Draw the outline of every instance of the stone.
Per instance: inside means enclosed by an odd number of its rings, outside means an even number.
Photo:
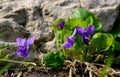
[[[102,24],[102,30],[106,32],[111,30],[114,25],[115,22],[117,18],[119,11],[120,0],[80,0],[81,7],[85,8],[91,11],[92,12],[97,16],[98,16],[98,17],[100,20]]]
[[[50,22],[48,21],[49,19],[48,18],[52,19],[53,21],[49,21],[52,22],[55,20],[59,18],[65,18],[65,19],[69,17],[70,17],[71,13],[74,9],[75,8],[80,7],[80,5],[79,0],[73,0],[75,1],[71,0],[59,0],[55,1],[57,0],[53,1],[48,1],[50,0],[46,1],[40,6],[44,9],[42,9],[43,14],[43,18],[44,17],[46,22]]]
[[[118,0],[80,0],[81,7],[88,9],[102,8],[111,6],[118,5],[120,4],[120,1]]]
[[[106,32],[110,31],[110,29],[111,31],[113,27],[118,15],[119,11],[118,5],[113,5],[115,6],[101,8],[91,9],[90,11],[92,12],[98,17],[102,24],[102,30]]]
[[[41,42],[42,46],[41,45],[40,50],[45,52],[52,51],[56,51],[56,48],[55,39],[52,40],[46,43],[45,42]]]
[[[29,36],[29,32],[25,30],[22,26],[15,22],[9,19],[0,19],[0,41],[7,42],[11,42],[11,43],[16,41],[16,38],[21,37],[28,37]]]
[[[17,23],[23,26],[26,25],[27,17],[27,12],[24,8],[22,9],[16,9],[4,15],[3,18],[7,18],[11,19]]]
[[[32,36],[36,36],[36,39],[38,43],[42,42],[46,43],[50,41],[54,38],[54,34],[52,29],[51,26],[44,22],[44,18],[42,14],[41,3],[44,1],[40,0],[34,0],[36,1],[30,0],[2,0],[0,3],[1,4],[0,7],[0,32],[2,32],[6,35],[0,37],[0,45],[7,45],[11,44],[10,45],[14,44],[14,45],[18,46],[15,44],[16,40],[17,37],[26,38]],[[6,29],[7,27],[7,31]],[[24,33],[25,32],[27,33]],[[15,36],[12,36],[13,35]]]

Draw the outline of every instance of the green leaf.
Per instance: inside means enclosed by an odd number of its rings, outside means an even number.
[[[10,68],[11,65],[12,67],[12,63],[6,63],[8,64],[4,66],[6,67],[3,67],[0,71],[0,75],[1,75]]]
[[[93,19],[90,15],[85,21],[85,27],[83,28],[87,28],[91,25],[93,25]]]
[[[120,43],[118,41],[114,41],[114,50],[120,50]]]
[[[102,72],[99,77],[105,77],[109,69],[113,62],[113,59],[114,55],[112,54],[108,56],[106,63],[102,71]]]
[[[46,67],[47,66],[54,67],[58,67],[63,65],[65,58],[62,53],[63,52],[55,52],[57,53],[52,52],[48,52],[44,59]]]
[[[91,16],[93,20],[93,25],[95,25],[95,31],[97,31],[101,30],[102,25],[101,24],[98,18],[92,13],[87,10],[80,8],[76,9],[75,9],[72,14],[71,17],[72,18],[80,18],[84,21],[89,17]]]
[[[97,51],[105,51],[109,50],[109,49],[113,44],[114,39],[113,39],[112,35],[103,33],[97,33],[95,34],[94,34],[91,40],[90,45],[94,47],[96,47]]]
[[[59,31],[55,32],[56,45],[57,49],[60,49],[61,47],[61,45],[63,41],[62,38],[63,40],[63,36],[62,31]]]
[[[74,46],[73,46],[75,50],[80,49],[83,45],[82,41],[82,37],[78,34],[77,33],[76,38],[77,38]]]
[[[117,18],[115,24],[113,26],[112,30],[109,32],[115,37],[113,38],[120,37],[120,23],[119,19],[120,21],[120,16],[117,16]]]
[[[77,26],[81,26],[85,25],[85,22],[79,18],[73,18],[66,20],[65,29],[66,30],[67,29],[72,30]]]
[[[4,54],[2,49],[0,49],[0,59],[8,59],[9,54]]]
[[[93,20],[91,16],[90,16],[84,21],[79,18],[73,18],[66,20],[65,24],[66,22],[64,29],[65,30],[75,30],[73,29],[77,26],[81,26],[85,28],[86,28],[91,25],[93,24]]]
[[[6,46],[0,46],[0,49],[9,48],[11,47],[8,45]]]
[[[120,37],[120,24],[116,25],[115,26],[110,32],[110,33],[115,37],[113,38]]]
[[[19,61],[12,60],[4,59],[0,59],[0,62],[10,62],[8,63],[12,62],[10,63],[15,63],[27,65],[32,65],[36,66],[36,63],[32,62]]]

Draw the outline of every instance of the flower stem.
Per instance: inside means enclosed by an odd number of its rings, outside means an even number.
[[[0,61],[12,62],[13,63],[24,64],[28,65],[31,64],[35,66],[36,66],[36,63],[32,62],[30,62],[18,61],[12,60],[0,59]]]
[[[40,59],[39,58],[39,54],[37,52],[35,44],[32,45],[33,51],[35,51],[37,60],[38,60],[38,62],[42,64]]]
[[[39,57],[36,50],[35,44],[33,44],[32,47],[34,52],[36,53],[37,57],[38,59]]]

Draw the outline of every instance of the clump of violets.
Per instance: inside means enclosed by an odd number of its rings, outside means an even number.
[[[67,41],[61,45],[64,46],[62,47],[68,48],[68,49],[72,47],[75,41],[76,36],[74,35],[78,34],[82,36],[82,42],[87,45],[89,45],[89,41],[90,41],[89,35],[92,35],[94,32],[94,25],[89,26],[87,29],[85,29],[82,27],[78,26],[75,28],[73,33],[72,36],[68,37],[68,35],[66,39]]]
[[[33,37],[30,38],[26,40],[21,38],[17,38],[16,41],[18,46],[19,46],[17,50],[17,55],[23,57],[24,58],[28,58],[30,49],[30,47],[33,43],[35,39],[34,35]]]

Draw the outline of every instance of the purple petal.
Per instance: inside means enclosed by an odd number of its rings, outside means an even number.
[[[75,41],[74,38],[70,37],[67,36],[67,42],[73,45]]]
[[[17,38],[16,41],[19,47],[20,46],[24,46],[25,44],[25,39],[19,38]]]
[[[26,59],[29,55],[29,53],[30,49],[29,46],[26,46],[26,55],[27,53]]]
[[[94,29],[94,25],[92,25],[88,27],[86,31],[86,33],[91,35],[92,33],[93,35]]]
[[[32,37],[26,40],[26,45],[30,46],[31,45],[32,45],[35,39],[35,36]]]
[[[72,45],[70,43],[66,42],[62,44],[63,47],[68,48],[68,49],[72,47]]]
[[[73,33],[71,37],[75,37],[76,33],[76,28],[75,28]]]
[[[63,43],[62,46],[66,48],[71,48],[73,45],[75,41],[75,40],[70,37],[67,37],[67,42]]]
[[[81,35],[85,32],[84,28],[83,28],[79,26],[76,27],[76,32]]]
[[[29,54],[29,46],[28,48],[24,47],[19,47],[17,51],[17,55],[22,57],[27,58]]]
[[[90,38],[88,36],[84,35],[82,37],[82,41],[84,44],[89,45]]]
[[[59,28],[60,26],[62,30],[65,24],[65,22],[63,21],[58,24],[57,25]]]

